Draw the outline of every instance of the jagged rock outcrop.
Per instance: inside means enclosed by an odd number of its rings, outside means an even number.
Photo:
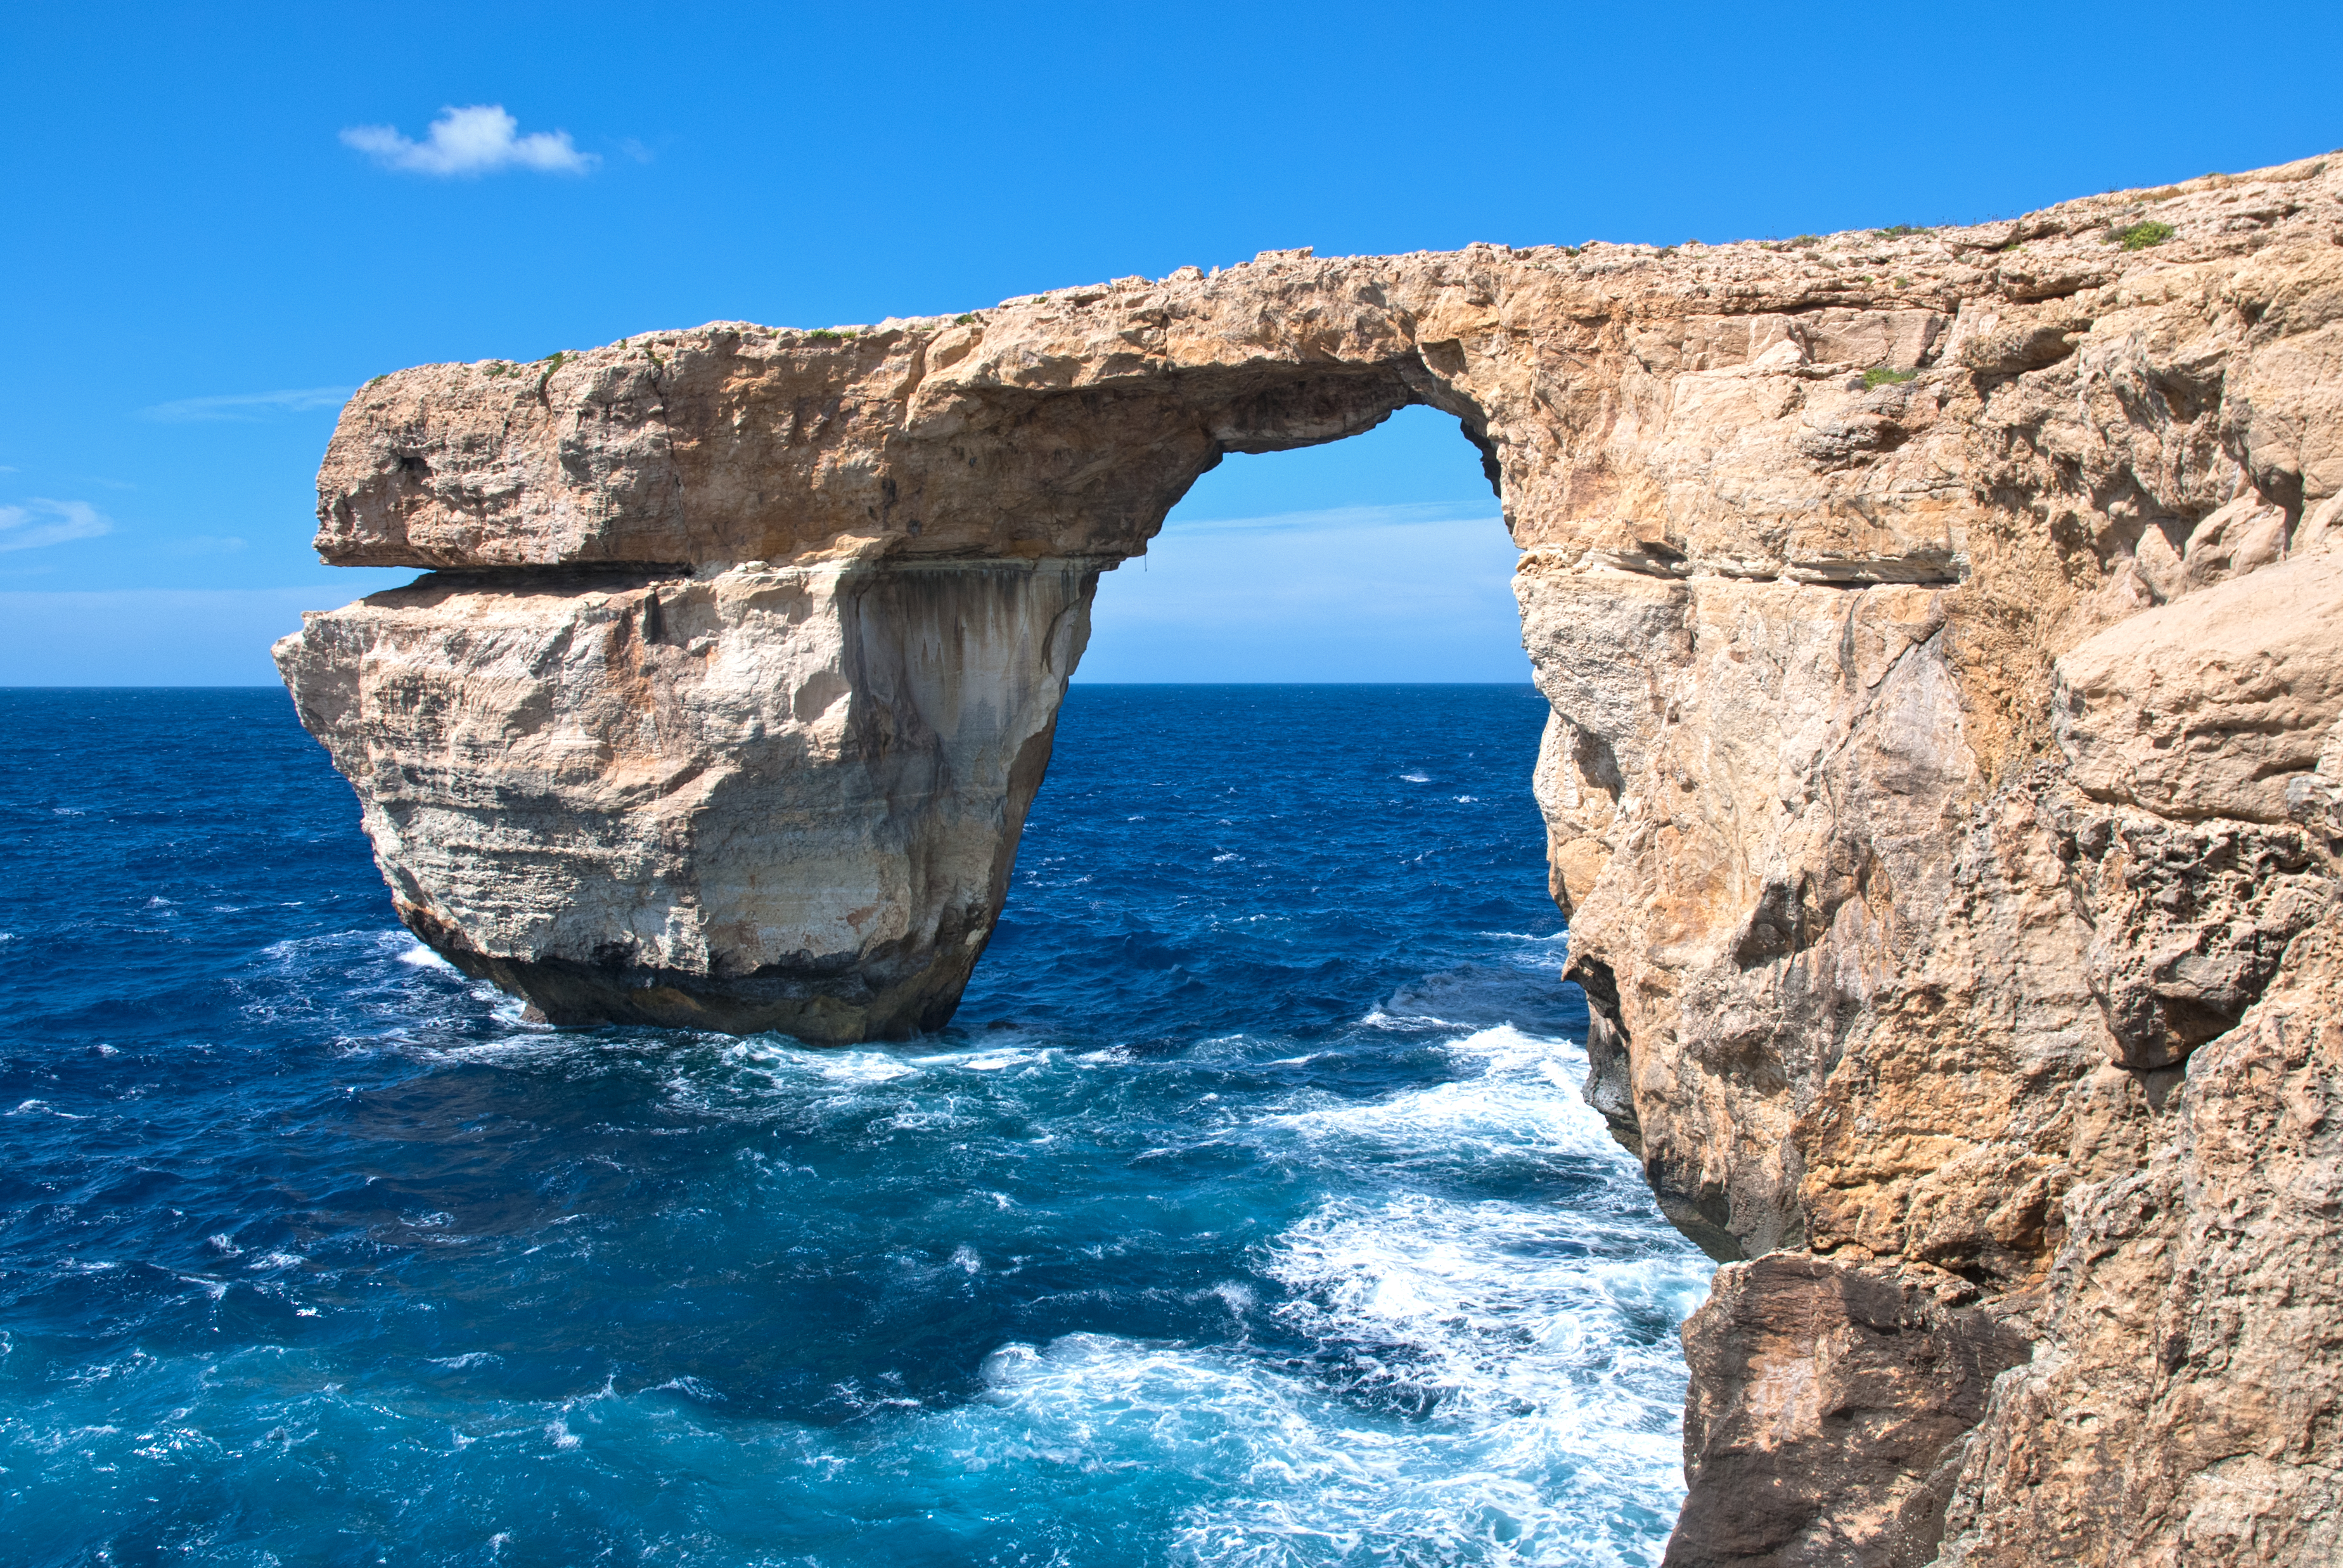
[[[1222,456],[1337,440],[1415,402],[1457,415],[1504,501],[1528,651],[1554,712],[1534,778],[1578,977],[1594,1010],[1589,1092],[1685,1231],[1730,1261],[1690,1328],[1689,1501],[1669,1561],[1689,1563],[2328,1563],[2337,1549],[2343,1131],[2332,1100],[2343,1036],[2343,157],[2073,202],[2008,224],[1663,250],[1614,245],[1341,259],[1273,252],[1242,266],[1038,295],[965,316],[814,334],[723,323],[534,363],[430,367],[380,378],[346,409],[321,476],[319,550],[332,562],[435,568],[418,585],[317,617],[277,650],[304,719],[354,783],[403,919],[438,950],[564,1020],[630,1019],[848,1039],[897,1036],[946,1018],[991,927],[1099,572],[1139,551],[1187,486]]]

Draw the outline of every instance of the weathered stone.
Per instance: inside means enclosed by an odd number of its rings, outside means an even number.
[[[556,1022],[618,1020],[738,1030],[781,1029],[818,1041],[900,1037],[946,1022],[1001,910],[1023,817],[1041,779],[1065,681],[1084,644],[1095,567],[1048,559],[950,568],[848,560],[785,567],[743,566],[695,578],[630,571],[445,572],[322,618],[279,650],[303,719],[361,791],[367,829],[403,920],[451,960],[527,998]]]
[[[1795,1130],[1806,1170],[1799,1195],[1812,1245],[1838,1260],[1938,1268],[1993,1292],[2023,1292],[2036,1282],[2056,1241],[2057,1200],[2077,1174],[2137,1161],[2145,1134],[2134,1081],[2100,1077],[2116,1053],[2086,958],[2095,936],[2087,902],[2077,895],[2074,845],[2061,829],[2069,795],[2046,770],[1997,790],[1970,817],[1949,869],[1949,890],[1913,961],[1878,1002],[1858,1046],[1845,1050],[1822,1082]]]
[[[2177,824],[2143,813],[2119,812],[2081,819],[2074,829],[2080,847],[2097,857],[2079,886],[2096,934],[2086,957],[2090,987],[2105,1011],[2119,1064],[2143,1070],[2174,1067],[2196,1047],[2233,1029],[2275,974],[2289,942],[2337,901],[2338,886],[2301,832],[2243,822]]]
[[[1947,1563],[2328,1561],[2343,1368],[2331,1334],[2338,1200],[2327,1131],[2343,775],[2343,158],[2070,202],[2011,224],[1789,244],[1513,249],[1339,259],[1292,252],[839,333],[715,324],[536,363],[429,367],[381,377],[346,408],[321,476],[319,549],[330,561],[444,568],[414,588],[315,618],[277,652],[305,718],[356,786],[402,915],[427,942],[563,1019],[649,1020],[850,1040],[941,1022],[991,929],[1098,574],[1141,549],[1186,487],[1222,457],[1341,439],[1413,403],[1454,414],[1504,503],[1527,649],[1552,710],[1534,778],[1558,899],[1594,1014],[1588,1091],[1678,1224],[1734,1269],[1692,1329],[1691,1493],[1677,1561],[1921,1562],[1938,1535]],[[1811,1373],[1817,1404],[1784,1429],[1781,1379]],[[2109,236],[2151,215],[2175,235],[2136,253]]]
[[[2054,323],[2021,325],[1976,336],[1964,344],[1959,355],[1960,363],[1982,374],[2008,374],[2042,368],[2075,351],[2077,335]]]
[[[2194,1053],[2166,1131],[2141,1167],[2073,1190],[2033,1362],[2004,1381],[1976,1435],[1947,1516],[1945,1567],[2056,1563],[2096,1568],[2201,1568],[2216,1564],[2326,1564],[2343,1560],[2343,1473],[2337,1464],[2343,1336],[2343,924],[2331,917],[2291,944],[2283,970],[2238,1026]]]
[[[2326,733],[2343,709],[2343,556],[2329,552],[2296,559],[2134,617],[2096,636],[2058,659],[2057,732],[2081,789],[2097,799],[2140,806],[2177,820],[2229,817],[2260,822],[2286,821],[2288,780],[2315,769]]]
[[[1988,1313],[1944,1305],[1922,1278],[1891,1276],[1784,1252],[1720,1270],[1707,1302],[1685,1326],[1684,1340],[1694,1382],[1685,1419],[1686,1471],[1703,1479],[1687,1503],[1664,1560],[1670,1568],[1916,1568],[1935,1559],[1966,1439],[1983,1413],[1996,1376],[2027,1359],[2028,1339]]]

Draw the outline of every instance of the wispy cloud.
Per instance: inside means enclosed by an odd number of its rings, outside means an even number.
[[[599,159],[576,148],[566,130],[518,135],[518,121],[499,105],[446,108],[421,142],[410,140],[391,126],[361,126],[342,130],[340,140],[390,169],[443,177],[478,176],[515,167],[547,173],[585,175]]]
[[[88,503],[35,498],[24,506],[0,506],[0,552],[33,548],[110,533],[113,523]]]
[[[250,421],[278,414],[341,407],[356,390],[348,387],[328,387],[246,394],[200,397],[161,403],[140,410],[140,417],[167,422]]]

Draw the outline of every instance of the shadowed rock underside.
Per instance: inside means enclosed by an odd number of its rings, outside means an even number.
[[[304,719],[352,782],[403,920],[435,949],[563,1020],[786,1030],[820,1041],[900,1037],[946,1020],[994,923],[1100,572],[1141,551],[1185,488],[1222,457],[1339,440],[1413,403],[1456,415],[1503,500],[1527,650],[1553,710],[1534,776],[1574,966],[1594,1009],[1588,1096],[1644,1164],[1665,1212],[1728,1265],[1688,1329],[1687,1501],[1671,1563],[2325,1563],[2335,1560],[2343,1385],[2343,157],[2068,203],[2008,224],[1671,249],[1602,245],[1337,259],[1300,253],[1026,297],[964,316],[816,333],[723,323],[535,362],[426,367],[379,378],[346,408],[321,474],[319,550],[329,562],[428,568],[417,585],[316,616],[277,650]]]

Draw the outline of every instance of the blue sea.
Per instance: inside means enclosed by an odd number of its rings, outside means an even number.
[[[277,690],[0,690],[0,1558],[15,1564],[1654,1564],[1680,1502],[1681,1321],[1704,1292],[1710,1264],[1661,1221],[1633,1162],[1579,1099],[1584,1004],[1569,985],[1529,779],[1545,707],[1528,687],[1075,687],[1023,844],[1006,914],[952,1029],[901,1047],[840,1049],[644,1029],[553,1030],[437,959],[397,927],[343,784]]]

